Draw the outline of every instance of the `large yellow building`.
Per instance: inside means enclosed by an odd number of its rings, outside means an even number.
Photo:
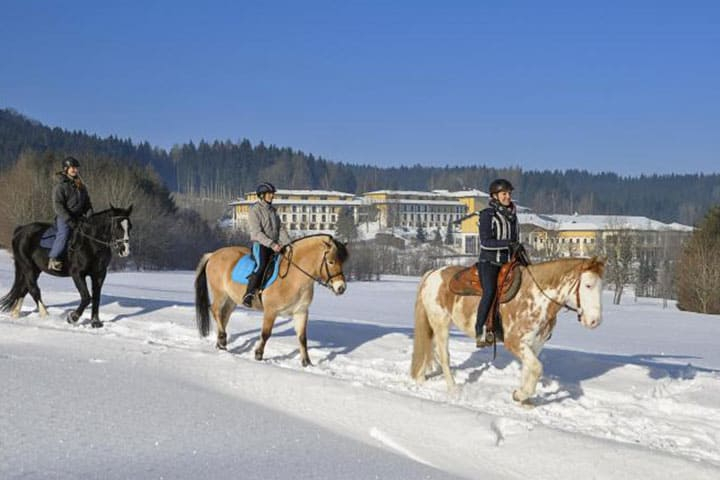
[[[335,230],[338,217],[342,209],[348,209],[357,224],[361,219],[360,207],[364,204],[362,199],[352,194],[343,192],[319,190],[278,190],[273,203],[278,212],[284,225],[289,232],[298,232],[302,234],[317,233],[331,233]],[[248,213],[250,208],[257,200],[256,194],[253,192],[245,194],[244,199],[234,201],[229,204],[233,209],[233,223],[235,228],[247,230]]]
[[[364,193],[363,198],[369,203],[368,208],[377,208],[376,218],[382,228],[402,227],[411,228],[416,228],[422,225],[425,229],[446,228],[448,223],[461,218],[467,210],[466,206],[455,197],[444,192],[401,191],[391,190],[381,190]]]

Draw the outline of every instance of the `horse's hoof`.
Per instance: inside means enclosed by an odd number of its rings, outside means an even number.
[[[104,326],[104,324],[102,321],[98,320],[93,320],[91,324],[91,327],[94,328],[100,328]]]
[[[261,351],[255,351],[255,359],[259,361],[263,359],[263,352]]]
[[[227,349],[226,344],[218,342],[216,343],[216,347],[219,351],[220,350],[226,351]]]
[[[68,324],[76,324],[78,321],[80,317],[75,311],[73,311],[68,313],[66,319]]]
[[[515,390],[512,396],[513,400],[519,403],[521,407],[528,408],[534,408],[535,405],[532,399],[519,392],[518,390]]]
[[[313,363],[309,360],[311,359],[302,359],[301,363],[303,367],[313,366]]]

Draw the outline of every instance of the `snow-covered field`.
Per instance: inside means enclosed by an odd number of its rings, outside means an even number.
[[[107,326],[99,330],[66,324],[62,316],[79,298],[70,280],[41,277],[41,286],[51,317],[41,320],[27,297],[21,318],[0,314],[0,478],[320,478],[528,478],[541,479],[612,478],[720,478],[720,317],[681,312],[654,299],[624,297],[622,306],[611,305],[611,292],[605,296],[605,323],[592,332],[581,327],[570,313],[562,313],[552,339],[541,356],[545,367],[536,409],[523,409],[512,402],[511,393],[519,381],[519,365],[501,346],[494,362],[490,348],[478,352],[470,339],[455,331],[449,350],[460,390],[448,395],[441,375],[418,387],[409,379],[414,297],[417,279],[397,277],[374,283],[351,283],[345,296],[336,297],[318,287],[309,325],[310,355],[316,366],[301,368],[291,321],[279,320],[261,362],[254,361],[252,350],[259,333],[260,315],[238,309],[231,318],[229,352],[216,352],[213,338],[200,339],[195,331],[192,272],[109,273],[100,314]],[[9,289],[14,269],[9,254],[0,251],[0,296]]]

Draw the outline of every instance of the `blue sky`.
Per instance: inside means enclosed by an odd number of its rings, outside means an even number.
[[[143,140],[165,148],[189,141],[244,138],[291,147],[338,161],[384,165],[400,164],[519,166],[525,169],[584,169],[625,174],[720,172],[720,1],[631,1],[317,2],[116,2],[4,1],[0,12],[0,108],[10,107],[51,126]]]

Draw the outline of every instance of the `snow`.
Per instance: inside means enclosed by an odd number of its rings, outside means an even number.
[[[620,229],[648,231],[669,231],[692,232],[693,227],[674,222],[670,223],[665,223],[642,216],[612,215],[578,215],[519,213],[518,218],[521,224],[530,224],[539,226],[547,230],[569,231],[590,230],[594,231],[603,230],[616,230]]]
[[[450,342],[451,359],[460,388],[449,394],[439,374],[418,387],[409,377],[416,278],[392,277],[373,283],[353,282],[344,296],[336,297],[318,286],[307,333],[313,367],[301,368],[291,321],[279,318],[261,363],[253,359],[253,348],[259,334],[260,314],[237,309],[229,322],[229,352],[215,351],[213,338],[199,339],[194,326],[193,272],[123,272],[108,274],[101,309],[105,329],[68,325],[61,316],[79,300],[71,281],[41,276],[41,287],[51,315],[41,320],[28,297],[20,319],[0,313],[0,478],[193,478],[214,476],[244,478],[522,478],[557,479],[594,478],[717,478],[720,473],[720,318],[664,308],[661,300],[625,296],[620,306],[611,305],[611,291],[604,298],[605,323],[593,332],[580,326],[571,313],[562,313],[553,336],[541,356],[545,369],[534,410],[518,407],[509,396],[519,382],[519,364],[500,346],[495,362],[489,349],[477,351],[470,339],[455,331]],[[9,289],[14,270],[8,253],[0,252],[0,281],[4,291]]]

